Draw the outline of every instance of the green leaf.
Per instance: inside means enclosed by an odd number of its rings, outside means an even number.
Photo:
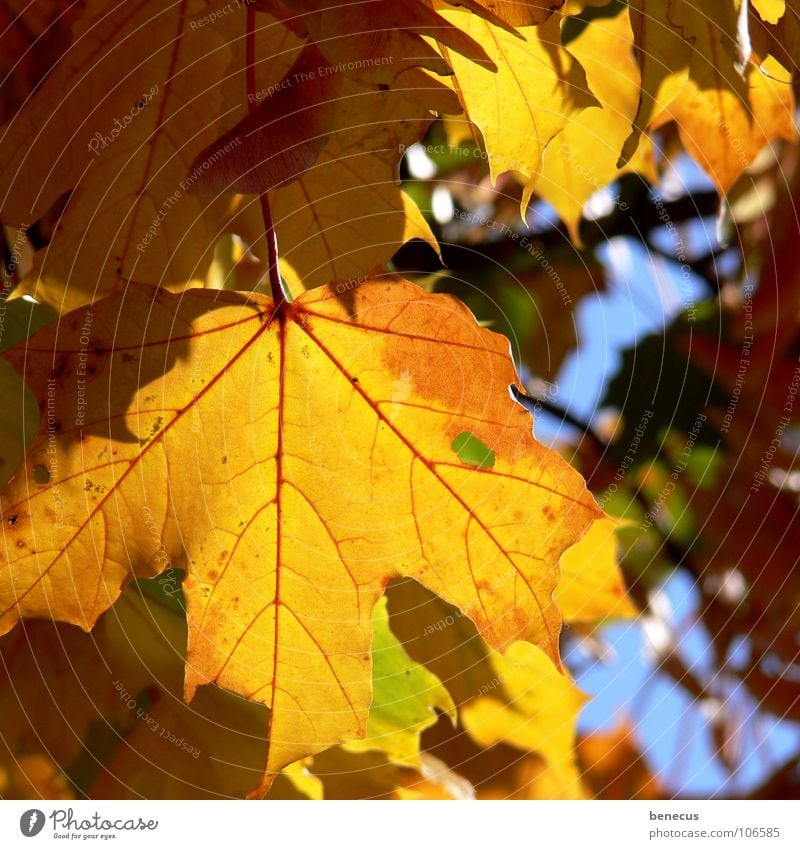
[[[437,709],[449,716],[452,722],[456,722],[456,709],[452,699],[439,678],[425,667],[412,660],[390,629],[386,597],[382,597],[373,611],[373,700],[368,718],[366,738],[346,743],[345,748],[353,752],[384,751],[392,762],[404,765],[417,766],[419,762],[420,734],[438,721]]]

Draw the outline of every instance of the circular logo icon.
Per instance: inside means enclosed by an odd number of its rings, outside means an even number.
[[[23,835],[30,837],[38,835],[44,827],[45,821],[45,815],[41,810],[35,809],[30,809],[22,814],[20,818],[20,829]]]

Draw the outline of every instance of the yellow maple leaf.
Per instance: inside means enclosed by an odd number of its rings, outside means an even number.
[[[488,158],[492,180],[505,171],[513,171],[523,175],[530,190],[536,184],[546,146],[565,126],[585,108],[596,103],[589,90],[582,69],[561,44],[559,16],[555,15],[540,26],[523,28],[524,40],[473,15],[455,11],[441,13],[483,44],[498,67],[497,73],[455,54],[449,55],[455,74],[453,84],[466,116],[472,125],[476,138],[482,138]]]
[[[634,40],[634,56],[640,68],[640,85],[639,102],[629,135],[625,142],[617,167],[622,167],[630,161],[654,118],[662,112],[682,90],[688,78],[691,47],[667,16],[667,2],[654,7],[645,0],[628,0],[629,11]]]
[[[761,67],[750,66],[747,71],[744,103],[738,93],[725,88],[704,90],[690,80],[661,116],[653,122],[655,127],[670,119],[676,120],[681,140],[685,148],[704,169],[721,195],[725,195],[744,171],[749,167],[763,148],[773,140],[781,138],[792,140],[796,138],[794,116],[795,102],[787,72],[770,56],[765,59]]]
[[[296,292],[334,281],[348,280],[354,286],[367,272],[388,260],[401,244],[415,238],[426,241],[438,252],[438,243],[416,204],[398,186],[395,176],[404,150],[423,133],[433,118],[412,96],[411,84],[423,82],[414,77],[388,92],[344,80],[340,90],[343,100],[337,103],[337,131],[311,164],[288,183],[267,192],[280,250],[281,271],[290,290]],[[261,208],[257,199],[245,198],[236,206],[230,225],[262,254],[266,255]],[[235,139],[239,134],[235,128],[222,138]],[[254,150],[250,161],[260,161],[261,154]],[[245,140],[240,148],[248,153],[252,146]],[[258,137],[253,137],[252,147],[261,146]],[[424,91],[431,92],[427,81]]]
[[[200,199],[181,188],[195,154],[219,134],[228,90],[208,83],[226,78],[236,26],[235,15],[220,21],[218,27],[191,27],[192,15],[204,12],[205,3],[195,0],[166,7],[154,0],[110,13],[108,0],[93,0],[77,23],[72,45],[42,85],[4,129],[4,149],[9,153],[0,169],[3,219],[28,225],[66,193],[70,193],[52,244],[37,254],[35,269],[16,294],[31,293],[64,311],[111,291],[123,278],[166,284],[199,283],[210,260],[226,204],[220,198]]]
[[[562,577],[556,591],[556,600],[566,621],[572,624],[583,623],[596,623],[612,618],[633,618],[639,612],[627,596],[623,579],[618,567],[618,542],[615,533],[620,523],[608,517],[596,520],[585,536],[577,543],[565,552],[561,559]]]
[[[689,70],[691,80],[701,89],[726,90],[739,95],[744,103],[746,99],[746,87],[744,81],[744,73],[750,59],[751,48],[746,14],[749,6],[741,0],[724,0],[709,8],[703,8],[686,0],[671,0],[668,15],[669,19],[691,46]]]
[[[174,289],[202,285],[218,239],[231,228],[259,242],[240,210],[247,204],[232,204],[223,191],[199,192],[215,169],[240,157],[252,158],[253,127],[242,120],[249,107],[287,107],[269,120],[285,130],[275,136],[277,158],[264,163],[263,150],[250,177],[264,183],[263,188],[230,184],[230,191],[275,189],[270,198],[276,210],[276,228],[290,278],[310,286],[362,274],[387,260],[406,239],[436,240],[415,204],[400,189],[395,175],[403,150],[423,133],[433,117],[425,104],[442,107],[447,89],[409,70],[388,93],[364,86],[319,61],[313,46],[306,46],[305,63],[298,64],[304,42],[278,20],[261,14],[254,41],[253,91],[247,86],[246,8],[212,12],[199,0],[163,9],[153,0],[123,16],[108,11],[108,0],[93,0],[78,23],[73,48],[4,131],[4,141],[13,154],[0,169],[4,220],[28,225],[58,201],[66,202],[53,242],[37,254],[34,270],[17,289],[14,297],[30,293],[64,312],[105,295],[132,279]],[[312,74],[322,92],[315,126],[322,125],[304,159],[304,167],[318,166],[300,182],[284,190],[279,186],[303,171],[294,164],[301,146],[286,135],[300,123],[298,116],[316,114],[307,102]],[[283,177],[270,183],[261,172],[272,165]],[[122,77],[114,69],[127,64],[134,69]],[[332,132],[336,136],[317,158]],[[346,201],[362,213],[355,217]],[[153,54],[145,63],[137,57]]]
[[[410,575],[470,615],[488,642],[500,650],[523,638],[558,659],[559,614],[552,600],[559,556],[601,514],[581,479],[557,454],[533,441],[529,414],[508,396],[517,379],[505,339],[480,328],[467,310],[449,296],[427,295],[411,284],[374,282],[349,291],[314,289],[276,315],[270,298],[196,290],[178,296],[138,285],[68,318],[5,356],[21,370],[39,399],[55,386],[56,404],[50,428],[40,430],[23,465],[0,500],[7,560],[0,573],[0,625],[7,631],[20,616],[48,616],[90,628],[132,575],[156,574],[169,562],[185,566],[189,632],[185,695],[212,681],[271,707],[268,774],[315,751],[363,734],[371,695],[370,650],[371,612],[389,578]],[[461,460],[463,437],[485,447],[487,457]],[[391,401],[394,382],[407,373],[412,387],[405,401]],[[387,404],[401,407],[390,420]]]
[[[560,675],[543,652],[534,646],[521,642],[513,645],[504,656],[496,652],[491,652],[490,659],[495,675],[479,692],[478,697],[461,708],[460,715],[463,725],[474,740],[484,747],[504,743],[540,754],[548,764],[557,768],[572,761],[577,717],[586,699],[568,676]]]
[[[366,3],[356,2],[332,7],[324,0],[258,0],[257,8],[281,16],[288,26],[290,15],[280,13],[280,7],[296,16],[291,26],[301,29],[315,41],[333,67],[363,82],[390,85],[400,73],[411,68],[423,67],[440,75],[452,73],[448,64],[436,49],[425,42],[423,36],[430,36],[475,61],[492,65],[481,44],[441,15],[423,0],[406,0],[402,4],[391,0],[372,0]],[[470,8],[481,8],[480,4],[472,2]]]
[[[366,736],[362,739],[345,743],[345,749],[354,752],[377,750],[383,752],[392,763],[420,768],[420,734],[437,722],[437,709],[455,721],[455,707],[449,694],[437,677],[422,665],[413,662],[390,629],[385,596],[380,600],[373,613],[373,698],[368,719]]]
[[[638,110],[640,91],[640,70],[633,56],[633,36],[627,7],[623,7],[615,17],[596,20],[568,45],[568,49],[585,70],[589,87],[599,102],[600,106],[590,106],[574,118],[556,137],[547,150],[539,180],[535,187],[536,193],[553,205],[569,228],[573,241],[579,242],[577,228],[584,203],[593,193],[606,186],[621,174],[616,164]],[[652,154],[650,140],[643,140],[624,170],[637,170],[653,177]]]
[[[574,760],[574,742],[577,718],[585,698],[568,676],[559,673],[540,649],[526,642],[517,642],[503,655],[489,648],[468,618],[412,581],[395,582],[388,591],[392,628],[416,661],[423,663],[443,681],[458,707],[459,725],[456,730],[441,721],[427,741],[433,752],[475,784],[481,799],[512,795],[522,798],[573,798],[580,795],[580,785]]]

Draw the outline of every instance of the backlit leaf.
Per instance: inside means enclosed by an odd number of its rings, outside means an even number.
[[[726,89],[702,90],[691,80],[673,101],[656,125],[671,116],[677,123],[681,139],[686,149],[704,169],[722,195],[726,194],[738,178],[750,165],[762,149],[773,140],[780,138],[792,140],[796,135],[794,116],[795,103],[787,72],[771,57],[767,57],[760,69],[751,65],[747,72],[745,102],[739,94]]]
[[[410,658],[391,631],[385,597],[376,605],[373,615],[373,698],[367,723],[367,733],[364,739],[344,744],[353,752],[376,750],[386,753],[392,762],[420,767],[420,733],[437,721],[437,709],[455,721],[455,707],[450,695],[436,676]]]
[[[556,591],[556,600],[566,620],[571,623],[596,623],[608,618],[630,618],[637,615],[637,610],[626,594],[624,583],[618,567],[618,543],[615,532],[618,523],[611,519],[603,518],[596,521],[581,540],[565,552],[561,559],[562,578]]]
[[[41,252],[24,288],[61,309],[69,309],[114,290],[125,278],[181,286],[204,276],[225,209],[220,199],[199,199],[180,186],[196,153],[218,136],[225,105],[222,88],[208,83],[225,77],[232,56],[229,43],[236,29],[237,15],[229,16],[213,27],[191,27],[190,17],[205,10],[202,0],[166,5],[156,1],[122,3],[117,0],[91,0],[76,27],[73,43],[39,89],[10,122],[3,135],[5,158],[0,170],[0,193],[4,221],[30,225],[65,193],[70,192],[53,244]]]
[[[532,26],[537,25],[545,21],[557,10],[563,7],[565,0],[477,0],[478,4],[484,7],[504,21],[514,27]],[[467,5],[453,1],[451,5]]]
[[[500,69],[495,73],[456,54],[449,56],[456,74],[454,85],[466,115],[485,145],[493,180],[504,171],[514,171],[524,175],[529,186],[535,183],[540,170],[545,147],[564,127],[586,107],[595,103],[582,70],[561,44],[558,16],[553,16],[543,25],[524,29],[525,41],[474,16],[455,11],[442,13],[483,44]]]
[[[332,7],[324,0],[282,0],[282,5],[302,16],[304,28],[325,54],[331,66],[362,81],[390,85],[402,71],[421,66],[443,76],[451,73],[449,66],[436,49],[426,44],[422,36],[430,36],[475,61],[492,64],[479,42],[451,23],[422,0],[406,0],[402,4],[389,0],[373,0],[367,3],[351,3]],[[275,9],[269,0],[261,0],[259,7],[271,12]]]
[[[634,56],[640,68],[640,88],[638,108],[632,123],[631,133],[626,140],[618,164],[621,168],[630,161],[637,149],[652,120],[663,111],[682,90],[688,78],[691,47],[667,16],[668,3],[660,3],[656,6],[643,0],[629,0],[628,4],[634,40]]]
[[[138,286],[64,319],[56,334],[47,329],[5,356],[22,371],[39,399],[56,381],[55,440],[41,431],[1,503],[9,561],[0,579],[4,631],[21,616],[49,616],[90,628],[130,577],[157,574],[165,558],[188,571],[184,584],[189,624],[185,694],[191,699],[199,685],[213,682],[271,707],[267,773],[340,741],[364,735],[372,688],[370,658],[372,610],[390,577],[411,576],[464,611],[498,651],[524,638],[557,659],[560,616],[552,600],[561,552],[579,539],[599,512],[579,477],[558,455],[533,441],[529,414],[510,399],[509,386],[517,381],[505,339],[480,328],[466,310],[450,297],[425,294],[411,284],[375,282],[348,291],[314,290],[277,315],[269,298],[195,290],[180,297]],[[492,470],[462,463],[450,443],[467,430],[495,452]],[[214,493],[198,510],[198,492]],[[145,520],[153,532],[137,533]]]
[[[600,106],[590,106],[573,119],[556,137],[547,151],[536,193],[552,204],[570,229],[573,240],[577,240],[577,228],[583,206],[590,196],[619,176],[617,162],[637,112],[640,92],[640,71],[633,55],[633,40],[628,9],[624,6],[615,17],[597,20],[568,45],[568,49],[585,70],[589,87],[599,102]],[[650,142],[646,140],[641,143],[627,165],[628,169],[652,174]]]
[[[504,743],[523,749],[538,752],[550,765],[557,766],[563,759],[571,763],[577,718],[585,698],[569,678],[558,674],[544,653],[527,643],[516,643],[504,656],[493,651],[490,661],[496,675],[479,692],[478,697],[461,708],[460,715],[464,726],[472,738],[483,747]]]

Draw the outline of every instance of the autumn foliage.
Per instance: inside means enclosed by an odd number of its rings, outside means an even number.
[[[783,433],[793,433],[798,302],[794,94],[800,7],[792,0],[702,4],[606,0],[374,0],[341,6],[317,0],[88,0],[71,4],[49,1],[2,10],[0,203],[5,256],[0,324],[0,516],[3,530],[0,563],[0,797],[532,798],[653,797],[668,793],[643,761],[629,725],[577,739],[578,716],[588,700],[563,658],[570,645],[593,651],[609,624],[652,618],[653,591],[678,566],[694,576],[720,668],[745,631],[753,654],[732,676],[775,716],[798,718],[797,680],[779,671],[797,664],[796,494],[759,469],[766,451],[788,481],[797,462]],[[630,389],[644,384],[634,355],[625,359],[604,400],[621,412],[613,423],[584,422],[582,435],[547,446],[533,438],[531,409],[560,412],[536,387],[555,377],[577,344],[576,305],[607,286],[597,247],[679,221],[678,199],[641,189],[665,184],[687,153],[713,188],[682,219],[707,217],[754,269],[709,270],[680,242],[669,258],[712,285],[698,331],[690,314],[676,318],[663,359],[685,363],[698,403],[662,388],[666,412]],[[718,695],[669,647],[658,661],[698,702]],[[427,181],[409,179],[408,151],[424,151],[440,170]],[[587,203],[609,185],[619,187],[605,216],[586,216]],[[722,724],[713,728],[721,759],[735,748]],[[746,600],[731,610],[732,585],[746,583]],[[689,467],[716,440],[715,462]],[[446,183],[450,218],[435,209]],[[547,205],[550,229],[529,223]],[[739,380],[744,339],[748,344],[746,384]]]

